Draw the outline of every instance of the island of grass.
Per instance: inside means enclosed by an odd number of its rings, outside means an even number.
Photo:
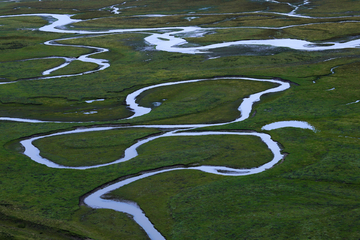
[[[109,193],[106,198],[135,201],[159,230],[168,239],[359,239],[360,154],[359,91],[359,48],[311,52],[269,47],[232,46],[197,55],[157,51],[143,40],[150,32],[128,33],[74,38],[76,34],[43,32],[36,30],[50,20],[34,16],[0,18],[0,84],[0,117],[26,118],[57,121],[61,123],[29,123],[10,121],[0,121],[0,239],[147,239],[145,232],[130,218],[123,213],[102,209],[92,209],[83,205],[81,199],[100,186],[138,173],[180,164],[192,166],[207,164],[252,168],[270,160],[272,154],[258,138],[247,136],[208,136],[159,138],[138,148],[139,155],[130,161],[89,170],[53,169],[34,162],[21,153],[20,141],[31,137],[67,131],[80,127],[119,125],[228,122],[240,115],[237,109],[242,99],[252,93],[273,87],[272,84],[232,80],[186,84],[155,89],[142,93],[137,102],[152,109],[152,113],[138,118],[125,120],[134,113],[126,107],[125,99],[127,95],[141,88],[161,83],[227,76],[242,76],[267,79],[276,77],[293,82],[291,88],[284,92],[264,96],[254,107],[250,118],[242,122],[206,128],[215,131],[239,131],[248,130],[262,132],[262,126],[277,121],[294,120],[305,121],[314,126],[317,131],[289,128],[266,131],[281,146],[286,157],[281,163],[260,174],[238,177],[226,177],[190,170],[173,171],[146,178]],[[350,0],[340,1],[311,0],[307,3],[300,1],[255,1],[241,0],[221,1],[213,0],[188,2],[147,0],[126,2],[113,0],[79,2],[80,1],[25,1],[0,3],[0,15],[13,15],[27,13],[55,13],[74,14],[73,19],[88,19],[66,28],[89,30],[124,28],[198,26],[209,29],[197,36],[183,36],[190,44],[205,45],[226,41],[288,38],[315,41],[319,46],[325,42],[346,42],[358,38],[359,2]],[[125,149],[139,140],[164,132],[164,129],[123,129],[42,138],[34,143],[45,157],[60,164],[77,166],[101,164],[121,157]],[[64,38],[72,38],[58,42],[108,48],[109,52],[93,55],[94,58],[107,59],[111,67],[92,74],[54,79],[28,80],[43,76],[42,72],[64,63],[63,57],[76,58],[92,51],[85,48],[46,46],[43,42]],[[74,74],[96,69],[96,65],[75,61],[67,67],[53,72],[52,77],[61,74]],[[111,13],[112,5],[119,7],[120,15]],[[288,14],[299,6],[295,13],[308,18]]]

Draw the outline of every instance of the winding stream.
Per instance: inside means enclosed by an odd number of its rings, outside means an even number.
[[[126,103],[134,113],[129,119],[139,117],[150,113],[151,109],[139,105],[136,100],[141,93],[151,89],[167,86],[204,81],[213,81],[225,79],[268,82],[277,84],[277,86],[261,92],[253,94],[243,100],[237,110],[242,114],[239,118],[229,122],[213,124],[152,125],[138,125],[127,127],[98,127],[82,129],[78,129],[29,138],[20,142],[25,149],[24,154],[34,161],[52,168],[62,168],[78,170],[97,168],[128,161],[138,156],[137,149],[140,146],[158,138],[184,136],[224,135],[255,136],[261,139],[273,154],[273,160],[259,167],[248,169],[238,169],[221,166],[178,167],[143,173],[137,176],[128,178],[105,187],[88,195],[83,202],[90,207],[111,209],[132,215],[134,219],[146,232],[151,239],[166,239],[156,229],[139,206],[135,203],[114,201],[100,198],[105,194],[135,181],[161,173],[187,169],[227,176],[241,176],[259,173],[272,167],[284,158],[278,143],[271,139],[270,134],[255,132],[244,132],[212,131],[194,132],[188,131],[197,128],[213,126],[219,126],[231,123],[243,121],[249,117],[254,103],[260,101],[261,96],[265,94],[284,91],[290,88],[290,83],[274,79],[260,79],[241,77],[224,77],[222,78],[198,79],[158,84],[142,88],[133,92],[126,97]],[[139,141],[125,150],[124,156],[110,163],[88,166],[75,167],[63,166],[41,156],[40,150],[33,145],[33,141],[44,138],[55,136],[98,131],[106,131],[120,128],[156,128],[167,129],[165,133],[147,138]],[[217,28],[185,27],[122,29],[116,29],[105,31],[94,31],[70,30],[65,27],[70,24],[83,21],[71,19],[71,15],[61,14],[24,14],[18,15],[0,16],[0,17],[37,16],[56,19],[48,25],[39,28],[40,31],[60,33],[70,33],[86,35],[132,32],[148,33],[145,41],[154,46],[157,50],[193,54],[200,54],[215,49],[238,45],[266,45],[276,47],[283,47],[306,51],[319,51],[350,48],[360,47],[360,38],[346,42],[326,42],[319,44],[297,39],[282,39],[248,40],[219,43],[203,46],[186,48],[181,46],[187,43],[180,35],[202,34]],[[90,57],[95,54],[108,51],[109,49],[90,46],[61,44],[56,41],[71,39],[70,38],[50,40],[44,44],[54,46],[61,46],[87,48],[94,51],[76,58],[63,58],[66,62],[43,72],[43,77],[34,78],[29,80],[47,79],[77,76],[103,70],[111,66],[106,59],[97,59]],[[75,60],[97,64],[98,68],[94,70],[76,74],[46,76],[57,70],[65,67]],[[266,125],[261,129],[267,131],[284,127],[296,127],[315,131],[314,127],[305,122],[295,121],[283,121]],[[0,117],[0,120],[36,123],[50,122],[41,120],[4,117]],[[295,14],[299,8],[306,5],[310,2],[306,0],[301,4],[297,5],[280,2],[295,8],[288,14],[277,13],[297,17],[308,17]],[[119,8],[112,6],[114,13],[118,13]],[[9,84],[17,81],[0,83],[1,84]],[[266,0],[276,3],[281,3],[274,0]]]
[[[253,132],[234,132],[218,131],[196,132],[180,132],[180,131],[209,126],[217,126],[227,124],[230,122],[225,123],[211,124],[175,125],[140,125],[130,127],[132,128],[167,128],[172,129],[176,128],[179,130],[173,130],[160,135],[147,138],[139,141],[125,150],[123,157],[119,159],[109,163],[90,166],[73,167],[60,165],[48,159],[44,158],[40,155],[40,150],[33,145],[33,141],[43,138],[69,134],[118,129],[124,127],[100,127],[83,129],[79,129],[42,136],[34,137],[20,142],[25,149],[24,154],[36,162],[52,168],[61,168],[83,170],[116,164],[133,159],[138,155],[136,150],[139,146],[156,139],[164,137],[189,136],[222,135],[256,136],[260,138],[268,147],[273,154],[273,159],[269,162],[261,166],[250,169],[238,169],[221,166],[202,166],[186,168],[172,168],[164,170],[156,171],[129,178],[111,185],[88,196],[84,199],[84,203],[93,208],[104,208],[111,209],[127,213],[133,216],[135,221],[143,228],[151,239],[164,239],[162,235],[156,230],[140,208],[135,203],[129,202],[121,202],[102,199],[102,195],[120,187],[146,177],[165,172],[184,169],[197,170],[209,173],[227,176],[241,176],[259,173],[274,166],[284,157],[278,144],[272,140],[269,134]],[[242,113],[240,117],[231,122],[236,122],[244,120],[248,118],[251,112],[252,107],[255,102],[259,101],[261,96],[267,93],[283,91],[289,88],[291,84],[277,80],[270,80],[245,78],[246,80],[274,82],[279,84],[279,86],[257,93],[251,95],[247,98],[245,98],[238,109]],[[136,97],[144,91],[157,87],[200,81],[224,79],[227,78],[216,78],[210,79],[189,80],[189,81],[160,84],[141,89],[128,96],[127,100],[134,111],[136,116],[140,116],[149,113],[150,109],[139,106],[135,102]],[[306,128],[309,126],[305,124],[302,126],[296,126]],[[230,78],[234,80],[240,78]],[[292,126],[290,123],[286,126]]]

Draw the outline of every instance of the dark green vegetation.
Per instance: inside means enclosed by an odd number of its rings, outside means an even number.
[[[158,162],[164,166],[169,165],[183,164],[192,165],[213,165],[222,164],[237,168],[250,168],[259,166],[271,160],[271,153],[266,147],[257,137],[249,136],[199,136],[195,137],[167,137],[154,140],[138,149],[139,155],[138,160],[132,161],[134,163],[139,162],[142,166],[152,162]],[[160,133],[150,129],[121,129],[116,130],[56,136],[37,140],[33,144],[42,150],[41,155],[46,158],[51,159],[58,164],[68,166],[88,166],[110,162],[117,160],[122,156],[125,149],[136,143],[136,140]],[[158,151],[154,151],[157,147]]]
[[[281,27],[285,24],[289,24],[300,25],[282,29],[269,29],[249,28],[225,29],[217,29],[215,34],[210,34],[200,38],[188,38],[187,40],[193,43],[208,45],[206,44],[216,43],[224,41],[249,40],[254,39],[262,39],[285,38],[300,39],[314,42],[321,41],[347,41],[359,34],[357,22],[339,23],[339,19],[327,20],[320,24],[312,25],[307,25],[310,20],[297,20],[292,23],[282,22],[280,17],[276,21],[273,19],[265,19],[264,24],[265,26],[274,27]],[[256,23],[260,23],[263,21],[256,18]],[[277,22],[281,22],[282,25],[277,26]]]
[[[51,159],[58,164],[66,166],[88,166],[105,163],[117,160],[122,156],[125,149],[136,143],[136,139],[147,137],[148,135],[158,133],[158,131],[147,129],[120,129],[122,130],[117,130],[102,132],[95,132],[79,134],[63,135],[38,140],[34,142],[34,145],[42,149],[41,155],[46,158]]]
[[[115,179],[142,171],[180,164],[191,165],[206,164],[245,167],[256,166],[271,158],[268,150],[258,139],[242,136],[223,136],[160,138],[139,148],[139,156],[131,161],[102,168],[83,171],[54,169],[35,163],[20,153],[19,140],[37,134],[45,134],[73,129],[78,126],[125,123],[132,124],[210,122],[228,121],[239,115],[236,110],[241,98],[254,92],[269,88],[270,84],[232,80],[214,81],[155,89],[144,93],[140,102],[150,107],[154,101],[163,103],[148,115],[130,120],[118,120],[132,115],[125,105],[125,97],[130,93],[143,87],[165,82],[238,75],[263,78],[279,77],[296,83],[287,91],[263,97],[261,102],[256,104],[251,117],[247,121],[212,128],[212,130],[260,130],[263,125],[276,121],[289,120],[304,120],[315,126],[318,132],[288,128],[269,131],[273,139],[281,143],[284,152],[289,153],[282,163],[260,174],[243,177],[224,177],[193,171],[176,171],[158,175],[136,182],[114,192],[109,197],[136,201],[159,230],[169,239],[359,239],[360,155],[360,103],[353,103],[360,99],[360,49],[313,52],[296,51],[266,47],[235,47],[219,49],[210,54],[192,55],[154,51],[142,41],[146,34],[128,33],[68,40],[61,43],[90,45],[108,48],[109,52],[93,56],[109,60],[111,67],[103,71],[78,77],[16,82],[8,85],[0,85],[0,115],[48,120],[75,121],[97,121],[89,123],[57,123],[35,124],[0,121],[0,230],[0,239],[147,239],[142,230],[124,214],[108,210],[95,210],[79,205],[80,197],[99,186]],[[111,17],[74,24],[75,28],[93,29],[200,25],[206,27],[282,26],[315,23],[319,24],[294,27],[281,30],[261,29],[217,29],[201,38],[186,38],[191,43],[202,44],[247,39],[294,38],[315,41],[343,41],[359,37],[358,22],[341,23],[345,20],[359,20],[358,16],[327,19],[302,19],[267,13],[238,13],[254,11],[288,12],[292,9],[286,4],[277,4],[261,1],[142,1],[129,1],[123,11],[123,15],[114,15],[109,12],[109,6],[122,3],[118,1],[48,1],[0,2],[0,15],[47,12],[76,14],[75,18]],[[49,40],[75,36],[66,34],[45,33],[31,30],[44,25],[46,21],[38,17],[21,17],[17,18],[0,18],[0,81],[13,81],[40,76],[43,71],[62,63],[62,59],[19,61],[25,59],[55,56],[77,57],[92,50],[82,48],[46,46],[41,43]],[[54,161],[74,164],[110,162],[122,155],[124,149],[140,138],[162,131],[157,129],[124,129],[112,131],[63,136],[40,140],[36,144]],[[359,14],[359,1],[312,0],[298,12],[315,16],[349,16]],[[94,65],[74,61],[71,65],[52,74],[75,73],[95,69]],[[131,17],[136,14],[174,14],[183,15],[161,18],[147,18]],[[198,18],[191,21],[186,20],[187,12],[196,12]],[[188,104],[179,115],[168,110]],[[199,15],[206,13],[227,13],[236,13],[229,15]],[[104,99],[90,104],[85,100]],[[95,110],[97,114],[83,114]],[[223,56],[216,59],[208,59],[213,56]],[[214,102],[213,109],[207,106]]]
[[[62,37],[61,35],[53,33],[46,33],[33,30],[43,26],[47,23],[47,21],[38,17],[27,16],[29,17],[4,18],[0,18],[0,23],[1,35],[0,39],[1,63],[10,61],[53,56],[76,57],[82,54],[88,53],[89,49],[80,48],[58,47],[47,46],[43,44],[46,41]],[[42,64],[35,67],[35,69],[43,70]],[[26,69],[19,69],[23,73]],[[27,77],[25,72],[24,73],[24,78]]]
[[[238,168],[250,168],[258,166],[270,161],[272,157],[271,153],[261,141],[257,137],[249,136],[213,136],[184,137],[177,137],[161,138],[153,141],[139,148],[139,159],[143,157],[151,162],[154,161],[166,162],[169,166],[177,164],[198,165],[223,165]]]
[[[138,97],[138,101],[141,106],[154,107],[154,103],[161,103],[161,108],[154,108],[150,116],[144,116],[143,119],[148,123],[152,123],[151,120],[156,119],[164,119],[153,122],[157,124],[183,124],[228,122],[236,119],[240,114],[237,109],[241,103],[243,98],[253,93],[259,92],[274,87],[275,84],[267,83],[255,82],[240,80],[229,80],[223,80],[207,81],[162,87],[146,91]]]
[[[34,59],[36,60],[23,61],[19,61],[5,62],[0,65],[1,76],[0,80],[3,82],[7,82],[17,80],[25,80],[28,78],[32,78],[41,76],[43,71],[57,66],[63,63],[65,61],[62,59]],[[20,68],[23,71],[19,71]]]
[[[65,3],[60,1],[27,1],[16,3],[3,3],[2,14],[15,14],[39,12],[44,13],[51,11],[57,13],[68,13],[77,14],[79,18],[85,19],[97,17],[111,16],[110,10],[109,6],[116,4],[121,8],[126,7],[123,11],[125,15],[146,14],[186,14],[190,12],[207,13],[227,13],[249,11],[263,11],[268,10],[273,11],[288,12],[292,9],[286,4],[281,4],[281,5],[268,2],[264,2],[241,0],[231,0],[224,3],[222,0],[212,0],[208,1],[204,0],[198,1],[185,1],[176,0],[158,1],[154,0],[142,1],[141,2],[132,0],[127,2],[126,6],[121,6],[121,1],[114,0],[94,1],[80,0],[78,1],[66,1]]]

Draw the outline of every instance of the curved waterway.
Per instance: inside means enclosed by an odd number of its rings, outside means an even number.
[[[257,93],[251,95],[247,98],[244,98],[238,109],[242,113],[240,117],[230,122],[213,124],[199,124],[165,125],[143,125],[131,126],[134,128],[138,128],[142,127],[151,128],[174,129],[188,130],[196,128],[215,126],[219,126],[231,123],[242,121],[249,117],[254,103],[260,101],[260,97],[265,94],[283,91],[290,87],[289,83],[276,80],[272,80],[248,78],[237,78],[233,77],[231,78],[224,78],[202,79],[160,84],[138,90],[133,93],[128,95],[127,102],[133,103],[135,104],[129,104],[135,113],[134,116],[141,116],[150,112],[152,109],[142,107],[135,103],[135,99],[143,92],[150,89],[158,87],[194,82],[203,81],[213,81],[221,79],[241,79],[245,80],[271,82],[279,84],[279,86]],[[33,141],[48,137],[77,133],[82,133],[86,132],[110,130],[124,127],[97,127],[99,128],[80,129],[69,131],[56,133],[48,135],[34,137],[20,142],[25,148],[24,154],[31,158],[32,160],[49,167],[56,168],[87,169],[101,167],[119,163],[122,162],[127,161],[137,156],[136,148],[148,142],[156,139],[160,137],[179,136],[185,133],[178,133],[178,130],[172,131],[159,136],[152,137],[142,140],[125,150],[125,156],[115,161],[110,163],[92,166],[75,167],[71,167],[59,165],[46,158],[41,157],[40,150],[33,145]],[[237,135],[255,135],[252,133],[240,133]],[[269,147],[271,144],[258,135]],[[214,132],[213,135],[218,134],[218,132]],[[222,132],[222,134],[227,134],[229,133]],[[196,134],[201,135],[201,132]],[[194,136],[194,133],[190,134]]]
[[[72,37],[74,38],[69,38],[57,39],[44,42],[45,45],[54,46],[62,46],[71,47],[84,48],[92,50],[93,52],[86,54],[80,56],[76,58],[60,57],[36,58],[38,59],[42,59],[61,58],[65,60],[65,63],[59,65],[53,68],[43,71],[43,77],[38,77],[27,79],[25,81],[36,80],[41,80],[59,78],[68,77],[79,76],[92,73],[99,71],[104,70],[110,66],[107,59],[90,58],[92,55],[109,51],[109,50],[105,48],[89,46],[79,45],[70,45],[57,43],[57,41],[74,39],[79,37]],[[73,60],[78,60],[85,63],[93,63],[98,65],[98,68],[88,71],[75,74],[60,75],[50,76],[46,76],[57,70],[61,69],[69,65]],[[18,81],[4,82],[0,82],[0,85],[9,84],[17,82],[22,80],[16,80]],[[30,60],[36,60],[34,59],[27,59]]]
[[[41,156],[39,149],[33,145],[33,141],[43,138],[62,135],[99,131],[103,131],[129,127],[100,127],[84,129],[79,129],[42,136],[39,136],[24,140],[20,142],[25,149],[24,154],[36,162],[52,168],[85,170],[93,168],[97,168],[128,161],[138,156],[137,149],[140,146],[156,139],[166,137],[188,136],[223,135],[254,136],[259,137],[273,154],[273,159],[269,162],[259,167],[248,169],[239,169],[222,166],[203,166],[184,168],[173,168],[145,173],[135,177],[131,177],[106,187],[89,195],[84,199],[84,203],[90,207],[111,209],[129,214],[134,217],[133,218],[145,231],[151,239],[166,239],[154,227],[139,206],[132,202],[122,202],[102,199],[101,196],[111,191],[119,188],[130,183],[153,175],[171,171],[188,169],[201,171],[213,174],[228,176],[241,176],[259,173],[274,166],[284,157],[278,144],[272,140],[270,134],[254,132],[235,132],[217,131],[195,132],[182,132],[185,130],[192,130],[196,128],[229,124],[228,123],[208,124],[176,125],[143,125],[131,126],[131,128],[153,128],[172,129],[176,128],[176,130],[171,130],[161,135],[150,137],[139,141],[125,150],[124,156],[119,159],[109,163],[90,166],[73,167],[60,165],[52,161]],[[248,118],[251,112],[253,104],[258,101],[262,95],[273,92],[284,91],[290,87],[290,83],[274,80],[244,78],[244,80],[273,82],[279,84],[279,86],[257,93],[251,95],[243,100],[238,109],[241,113],[240,117],[231,122],[236,122],[244,120]],[[152,88],[164,86],[163,84],[159,84],[152,87],[144,88],[137,91],[128,96],[127,101],[135,103],[136,97],[143,92]],[[135,113],[134,115],[140,116],[149,113],[150,110],[134,104],[132,107]],[[216,78],[212,79],[204,79],[192,80],[181,82],[167,83],[165,86],[193,82],[210,80],[211,81],[227,78]],[[241,78],[230,78],[233,79],[243,79]]]
[[[136,176],[130,176],[124,180],[111,184],[92,193],[84,198],[84,203],[93,208],[106,208],[130,214],[133,218],[145,231],[151,239],[166,239],[157,230],[136,203],[116,201],[104,199],[100,196],[138,180],[165,172],[183,170],[193,170],[227,176],[241,176],[260,173],[272,167],[284,158],[278,143],[271,139],[270,134],[250,131],[245,132],[239,131],[234,132],[222,131],[200,131],[200,127],[218,126],[241,121],[249,118],[253,105],[265,94],[283,91],[291,87],[288,82],[275,79],[261,79],[241,77],[225,77],[223,78],[199,79],[158,84],[142,88],[128,95],[125,101],[134,113],[129,119],[142,116],[150,113],[151,109],[139,105],[136,100],[139,95],[148,90],[161,87],[203,81],[213,81],[227,79],[246,81],[255,81],[270,82],[278,85],[270,89],[251,95],[243,100],[238,109],[241,114],[239,118],[229,122],[213,124],[152,125],[140,125],[125,127],[121,126],[85,128],[33,137],[20,142],[25,148],[24,154],[36,162],[52,168],[82,170],[97,168],[128,161],[138,156],[137,147],[159,138],[185,136],[224,135],[255,136],[265,143],[273,155],[272,160],[264,165],[249,169],[238,169],[221,166],[176,167],[141,173]],[[120,128],[160,128],[166,130],[163,134],[150,137],[139,141],[125,150],[124,156],[110,163],[88,166],[74,167],[60,165],[41,156],[41,151],[33,145],[33,141],[44,138],[55,136],[98,131],[107,131]],[[267,45],[277,47],[283,47],[306,51],[319,51],[349,48],[355,48],[360,46],[360,39],[344,42],[324,42],[320,44],[296,39],[282,39],[248,40],[228,42],[196,47],[183,47],[187,42],[180,35],[200,35],[217,28],[185,27],[125,29],[116,29],[105,31],[94,31],[70,30],[65,27],[70,24],[82,21],[71,19],[71,15],[59,14],[26,14],[18,15],[0,16],[0,17],[37,16],[55,19],[49,24],[38,29],[41,31],[61,33],[89,35],[129,32],[139,32],[149,34],[144,40],[154,46],[157,50],[193,54],[205,53],[214,49],[237,45]],[[34,78],[30,80],[77,76],[103,70],[111,66],[106,59],[95,59],[90,57],[95,54],[108,51],[108,49],[90,46],[61,44],[56,41],[67,39],[48,40],[45,44],[56,46],[78,47],[90,49],[94,52],[75,58],[64,58],[65,63],[43,72],[43,77]],[[68,65],[75,60],[97,64],[98,68],[94,70],[77,74],[52,76],[46,76]],[[305,122],[295,121],[283,121],[265,125],[262,130],[269,131],[284,127],[296,127],[315,131],[314,127]],[[1,117],[0,120],[36,123],[43,123],[47,121],[6,117]],[[295,13],[298,9],[308,4],[307,0],[297,5],[286,3],[295,9],[288,14],[278,13],[277,14],[305,17]],[[6,82],[1,84],[8,84],[14,82]],[[281,3],[274,0],[270,2]]]

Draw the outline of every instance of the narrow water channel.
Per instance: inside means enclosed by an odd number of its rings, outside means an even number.
[[[34,140],[55,136],[96,131],[107,131],[126,127],[117,126],[111,127],[97,127],[67,131],[29,138],[20,142],[25,149],[24,154],[34,161],[52,168],[82,170],[97,168],[128,161],[138,156],[137,147],[159,138],[183,136],[226,135],[255,136],[265,143],[273,155],[273,159],[264,165],[249,169],[238,169],[221,166],[176,167],[142,173],[137,176],[128,178],[105,187],[89,195],[84,199],[84,203],[90,207],[111,209],[132,215],[134,220],[143,228],[151,239],[166,239],[156,229],[146,215],[136,203],[114,201],[100,198],[105,194],[138,180],[158,174],[171,171],[192,170],[227,176],[241,176],[260,173],[272,167],[284,158],[278,143],[271,139],[269,134],[252,131],[248,132],[210,131],[204,131],[190,132],[197,128],[223,125],[246,120],[250,116],[254,103],[259,102],[262,95],[284,91],[290,88],[290,82],[274,79],[263,79],[240,77],[225,77],[223,78],[199,79],[158,84],[138,89],[126,97],[126,102],[133,114],[129,119],[140,117],[151,112],[151,109],[139,105],[136,99],[142,93],[151,89],[167,86],[206,81],[214,81],[227,79],[243,81],[255,81],[276,83],[277,86],[258,93],[253,94],[243,100],[238,109],[241,117],[229,122],[213,124],[152,125],[141,125],[131,126],[125,128],[155,128],[168,129],[165,133],[147,138],[139,141],[125,150],[124,156],[110,163],[88,166],[75,167],[63,166],[41,156],[41,150],[32,145]],[[80,38],[86,35],[96,35],[113,33],[136,32],[146,33],[150,35],[143,39],[159,51],[176,52],[190,54],[199,54],[216,49],[236,45],[264,45],[276,47],[283,47],[306,51],[320,51],[350,48],[360,47],[360,38],[346,42],[326,42],[318,44],[307,41],[294,39],[280,39],[246,40],[220,43],[197,47],[180,47],[188,42],[178,34],[190,34],[203,33],[217,28],[186,27],[123,29],[100,31],[68,30],[66,26],[83,20],[72,20],[71,15],[61,14],[25,14],[18,15],[0,16],[0,17],[37,16],[56,19],[51,23],[38,29],[39,31],[80,34]],[[92,53],[83,55],[75,59],[65,58],[65,63],[43,72],[43,76],[29,80],[49,79],[82,75],[104,70],[111,66],[106,59],[95,59],[90,56],[109,50],[105,48],[89,46],[61,44],[57,42],[71,38],[48,40],[45,44],[53,46],[66,46],[93,49]],[[66,67],[70,62],[76,60],[98,64],[98,68],[94,70],[76,74],[49,76],[53,71]],[[315,131],[314,127],[305,122],[295,121],[283,121],[266,125],[261,129],[267,131],[284,127],[296,127]],[[267,0],[275,3],[286,4],[294,8],[288,15],[295,17],[311,17],[298,15],[297,10],[310,2],[306,0],[298,5],[270,0]],[[48,121],[7,117],[0,117],[0,120],[37,123],[43,123]],[[114,7],[114,13],[118,13],[118,8]],[[10,84],[15,82],[4,82],[0,84]],[[163,29],[168,31],[160,33]]]

